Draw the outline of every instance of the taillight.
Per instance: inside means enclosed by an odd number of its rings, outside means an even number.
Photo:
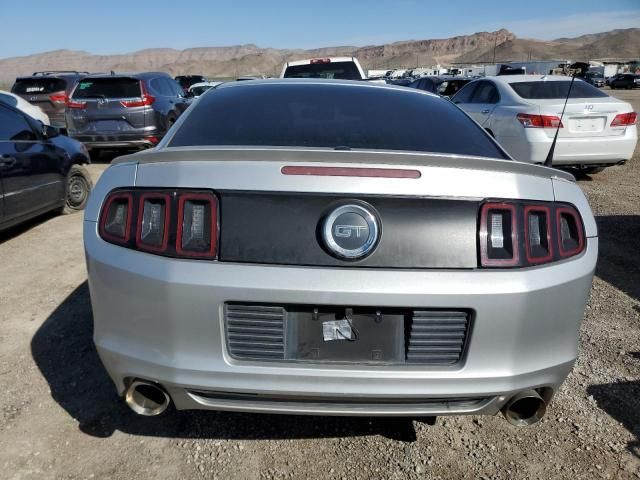
[[[329,58],[315,58],[317,59],[312,59],[310,60],[310,64],[326,64],[331,63],[331,59]]]
[[[538,202],[490,202],[483,204],[480,211],[479,228],[480,267],[524,267],[542,264],[565,259],[582,253],[585,248],[584,228],[581,217],[572,205]]]
[[[67,108],[72,109],[82,109],[86,108],[86,106],[87,102],[78,101],[72,100],[74,99],[69,99],[67,103]]]
[[[637,112],[630,112],[628,113],[617,114],[614,118],[610,125],[612,127],[626,126],[630,126],[635,124],[637,120]]]
[[[518,121],[522,124],[524,128],[563,128],[563,125],[559,117],[555,116],[543,115],[528,114],[524,113],[519,113],[516,117]]]
[[[218,224],[218,199],[211,191],[136,189],[129,190],[116,190],[108,195],[101,212],[99,224],[99,234],[105,241],[129,248],[155,254],[172,257],[183,257],[205,259],[215,259],[217,252]]]
[[[58,92],[50,95],[49,98],[53,103],[63,104],[67,104],[69,100],[69,98],[64,91],[62,92]]]
[[[124,107],[130,108],[148,106],[152,105],[155,101],[155,97],[149,94],[146,90],[144,82],[140,81],[141,94],[142,94],[140,99],[128,100],[124,100],[120,102]]]

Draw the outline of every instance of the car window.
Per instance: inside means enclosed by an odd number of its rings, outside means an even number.
[[[444,99],[417,93],[412,89],[389,89],[372,86],[357,87],[329,85],[273,84],[255,84],[251,86],[222,87],[215,94],[202,96],[169,143],[169,147],[210,145],[316,147],[435,152],[441,153],[482,156],[504,159],[508,158],[483,130],[456,107]]]
[[[177,82],[170,78],[165,78],[166,84],[168,85],[169,89],[171,92],[171,96],[176,96],[183,95],[184,92],[182,88]]]
[[[565,99],[571,82],[567,80],[549,80],[545,81],[514,82],[508,85],[521,97],[527,99]],[[584,98],[607,97],[608,95],[590,84],[581,80],[575,80],[571,90],[570,98]]]
[[[471,99],[471,103],[488,104],[492,104],[497,103],[499,99],[499,95],[497,90],[495,86],[491,82],[487,81],[480,81]]]
[[[67,85],[66,80],[59,78],[52,78],[44,77],[42,78],[31,78],[17,79],[11,90],[12,93],[20,95],[31,94],[35,95],[40,94],[47,94],[65,90]]]
[[[18,99],[16,97],[2,93],[0,93],[0,102],[2,102],[6,104],[11,106],[16,107],[18,103]]]
[[[452,97],[452,101],[457,104],[462,103],[470,103],[472,95],[474,94],[476,88],[480,82],[473,82],[468,84],[463,87]]]
[[[168,84],[164,78],[158,77],[159,78],[154,78],[149,81],[149,87],[160,95],[165,96],[172,96],[172,92]]]
[[[0,141],[32,141],[37,139],[37,138],[31,126],[21,114],[0,105]]]
[[[74,99],[83,98],[136,98],[141,96],[141,91],[140,82],[137,78],[123,77],[100,77],[96,78],[84,78],[78,84],[72,95]]]
[[[293,66],[287,66],[284,76],[286,78],[313,78],[336,79],[359,80],[363,79],[354,62],[348,61],[346,62],[317,63]]]

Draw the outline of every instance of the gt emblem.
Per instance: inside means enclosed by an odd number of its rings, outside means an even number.
[[[341,259],[354,260],[362,258],[373,252],[381,236],[381,229],[378,217],[373,207],[361,202],[350,204],[343,204],[333,209],[323,220],[320,226],[320,234],[326,250],[331,254]]]
[[[334,235],[337,237],[350,238],[353,232],[355,232],[355,236],[360,239],[361,233],[368,230],[368,226],[350,225],[336,225],[334,229]]]

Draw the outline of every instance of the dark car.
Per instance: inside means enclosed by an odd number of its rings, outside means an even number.
[[[584,77],[583,80],[588,83],[599,88],[604,86],[605,84],[604,74],[597,72],[587,72]]]
[[[408,87],[422,90],[437,94],[442,96],[449,97],[453,95],[465,85],[473,79],[465,77],[433,76],[428,76],[417,79],[408,85]]]
[[[179,84],[185,93],[186,93],[191,86],[197,83],[207,82],[207,78],[202,75],[180,75],[175,77],[175,81]]]
[[[611,78],[609,82],[610,89],[630,89],[640,86],[640,77],[631,73],[626,73],[622,74],[618,74]]]
[[[189,104],[180,85],[167,74],[160,71],[130,74],[93,75],[82,78],[71,95],[66,114],[69,135],[82,142],[90,149],[143,149],[155,146],[165,134]]]
[[[48,211],[70,212],[83,209],[87,201],[92,185],[89,174],[82,165],[91,162],[86,149],[81,143],[62,135],[56,127],[46,126],[23,113],[19,110],[5,104],[0,104],[0,231]]]
[[[68,99],[71,92],[79,80],[88,74],[88,72],[68,71],[44,71],[42,72],[34,72],[32,76],[18,77],[12,87],[11,92],[21,97],[32,104],[41,108],[48,116],[52,126],[64,129],[66,128],[65,119],[65,110]]]

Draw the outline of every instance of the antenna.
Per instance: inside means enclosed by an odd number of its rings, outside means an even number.
[[[559,130],[561,127],[563,118],[568,101],[575,78],[575,71],[571,79],[561,114],[551,146],[547,156],[543,165],[547,167],[552,167],[553,158],[559,132]]]

